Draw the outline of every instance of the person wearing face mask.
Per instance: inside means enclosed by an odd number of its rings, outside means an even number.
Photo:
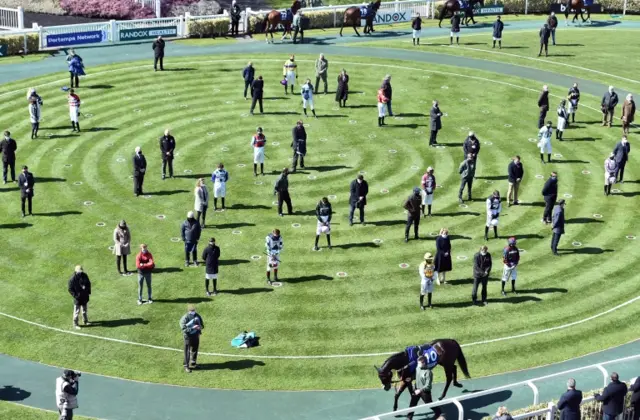
[[[213,283],[213,294],[214,296],[218,294],[217,284],[218,278],[220,252],[220,248],[216,245],[215,238],[210,238],[209,244],[205,249],[202,255],[202,260],[204,261],[206,269],[205,272],[205,287],[207,296],[211,296],[211,292],[209,290],[210,279]]]
[[[434,174],[434,170],[432,167],[428,167],[426,172],[423,176],[421,180],[421,184],[423,189],[422,202],[422,211],[423,217],[432,216],[431,210],[432,208],[433,196],[436,186],[436,180]],[[428,210],[428,212],[425,216],[425,206]]]
[[[484,244],[480,249],[478,253],[476,253],[474,257],[473,276],[474,279],[472,293],[472,301],[475,306],[477,303],[477,294],[478,286],[481,285],[481,297],[482,305],[487,305],[487,286],[489,277],[492,267],[492,262],[491,255],[488,251],[488,247]]]
[[[135,196],[137,197],[143,194],[143,184],[147,166],[146,157],[142,153],[141,149],[139,146],[135,148],[135,153],[133,157],[133,170],[134,192]]]
[[[616,180],[616,176],[618,168],[617,164],[615,161],[615,154],[611,153],[604,163],[604,195],[607,196],[611,194],[611,189]]]
[[[190,303],[187,307],[188,311],[180,320],[180,327],[183,333],[184,345],[184,369],[186,373],[191,373],[192,370],[197,368],[197,360],[199,345],[199,339],[204,327],[202,318],[196,311],[196,306]]]
[[[414,228],[414,239],[419,240],[419,226],[421,206],[422,197],[420,188],[415,187],[412,194],[406,199],[404,204],[404,208],[407,212],[407,220],[405,228],[405,243],[409,242],[409,234],[412,224]]]
[[[141,251],[136,255],[136,265],[138,272],[138,296],[137,305],[143,305],[142,295],[143,285],[146,281],[148,295],[148,299],[147,303],[149,304],[153,303],[152,296],[152,272],[155,266],[153,255],[149,252],[146,244],[140,244]]]
[[[489,235],[489,228],[493,226],[494,236],[496,238],[498,238],[498,224],[499,216],[501,212],[502,208],[501,202],[500,195],[499,191],[495,190],[490,197],[487,198],[486,203],[486,213],[487,217],[486,221],[484,237],[485,241],[489,240],[488,233]]]
[[[481,147],[479,141],[477,137],[473,131],[469,131],[468,135],[463,144],[463,148],[464,156],[469,156],[467,155],[472,154],[475,162],[477,162],[477,158]]]
[[[517,277],[517,266],[519,263],[519,251],[516,245],[516,238],[511,236],[508,240],[508,245],[503,250],[503,260],[504,266],[502,278],[502,287],[501,294],[506,297],[505,288],[506,283],[510,278],[512,286],[512,292],[517,295],[515,284]]]
[[[62,376],[56,379],[56,391],[55,389],[56,404],[59,414],[59,420],[72,420],[73,416],[73,410],[78,408],[78,401],[77,396],[79,392],[79,385],[78,378],[82,375],[71,370],[64,370]]]
[[[433,402],[431,391],[432,390],[433,374],[432,370],[433,366],[428,366],[427,359],[424,355],[418,358],[418,366],[416,370],[416,379],[414,393],[411,397],[410,403],[410,407],[414,407],[421,400],[426,404]],[[433,407],[434,416],[437,420],[441,413],[441,409],[438,407]],[[408,420],[413,420],[413,413],[409,413],[407,417]]]
[[[91,325],[88,320],[87,309],[88,304],[91,293],[91,283],[87,274],[83,270],[82,265],[77,265],[73,274],[68,282],[68,291],[73,298],[74,302],[73,321],[73,325],[75,329],[80,329],[79,322],[78,324],[80,311],[81,310],[85,327]]]
[[[460,164],[459,169],[459,173],[461,177],[461,181],[458,196],[460,205],[464,203],[462,196],[465,186],[467,187],[468,202],[472,200],[472,196],[471,192],[472,188],[473,180],[475,176],[476,162],[473,154],[469,153],[464,161]]]
[[[548,121],[546,126],[544,126],[539,130],[537,147],[540,149],[540,155],[541,163],[545,164],[544,157],[545,151],[548,159],[547,161],[551,164],[551,158],[552,150],[551,139],[553,132],[552,126],[552,122]]]
[[[436,280],[437,284],[446,284],[446,272],[452,271],[451,243],[447,233],[449,233],[447,228],[441,228],[439,235],[436,239],[436,253],[435,260]]]

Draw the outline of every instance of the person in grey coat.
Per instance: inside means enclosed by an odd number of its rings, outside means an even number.
[[[185,267],[190,266],[190,253],[193,257],[193,262],[195,266],[199,265],[197,258],[197,244],[201,234],[201,226],[195,217],[193,211],[189,211],[187,214],[187,220],[184,221],[181,227],[181,236],[184,243],[185,255]]]
[[[501,20],[501,16],[499,15],[498,15],[495,22],[493,24],[493,47],[491,48],[495,48],[497,40],[499,47],[500,50],[501,48],[501,43],[502,33],[504,28],[504,24]]]
[[[462,195],[466,184],[468,195],[468,201],[472,201],[472,196],[471,192],[472,188],[473,180],[475,176],[476,164],[473,154],[469,153],[464,161],[460,164],[459,169],[459,173],[461,176],[461,180],[459,192],[458,196],[460,204],[464,204],[463,203]]]
[[[324,86],[324,94],[328,94],[327,75],[328,65],[328,61],[325,57],[324,54],[320,54],[318,59],[316,59],[315,66],[316,77],[314,93],[319,93],[319,83],[322,79]]]
[[[439,108],[439,104],[437,100],[433,100],[433,105],[430,111],[430,133],[429,146],[433,147],[433,146],[437,145],[437,137],[438,131],[442,128],[441,119],[443,115]]]
[[[557,203],[553,211],[552,220],[552,230],[553,234],[551,243],[551,247],[553,254],[557,256],[559,255],[557,251],[558,244],[561,237],[564,233],[564,229],[565,219],[564,214],[565,200],[561,198]]]
[[[617,143],[613,151],[615,161],[617,165],[617,169],[616,178],[619,183],[624,183],[623,179],[624,175],[624,169],[628,160],[630,152],[630,144],[628,141],[626,136],[623,136],[621,141]]]
[[[611,127],[612,125],[613,115],[616,107],[618,103],[618,95],[614,90],[614,86],[609,86],[608,90],[603,96],[601,103],[601,108],[603,115],[603,119],[602,126],[606,126]]]

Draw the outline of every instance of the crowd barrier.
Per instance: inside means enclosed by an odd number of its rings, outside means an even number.
[[[21,6],[16,9],[0,7],[0,29],[13,30],[17,29],[18,30],[24,29],[24,10]]]

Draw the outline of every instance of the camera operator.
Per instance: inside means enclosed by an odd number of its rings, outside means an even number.
[[[56,379],[56,401],[59,413],[59,420],[72,420],[73,416],[73,409],[78,408],[77,395],[79,391],[79,384],[78,379],[82,375],[71,370],[64,370],[62,376]]]

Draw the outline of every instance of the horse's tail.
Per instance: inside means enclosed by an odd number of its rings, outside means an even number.
[[[469,379],[470,375],[468,371],[467,363],[461,347],[457,341],[455,341],[455,343],[458,348],[458,354],[457,361],[465,377]]]

